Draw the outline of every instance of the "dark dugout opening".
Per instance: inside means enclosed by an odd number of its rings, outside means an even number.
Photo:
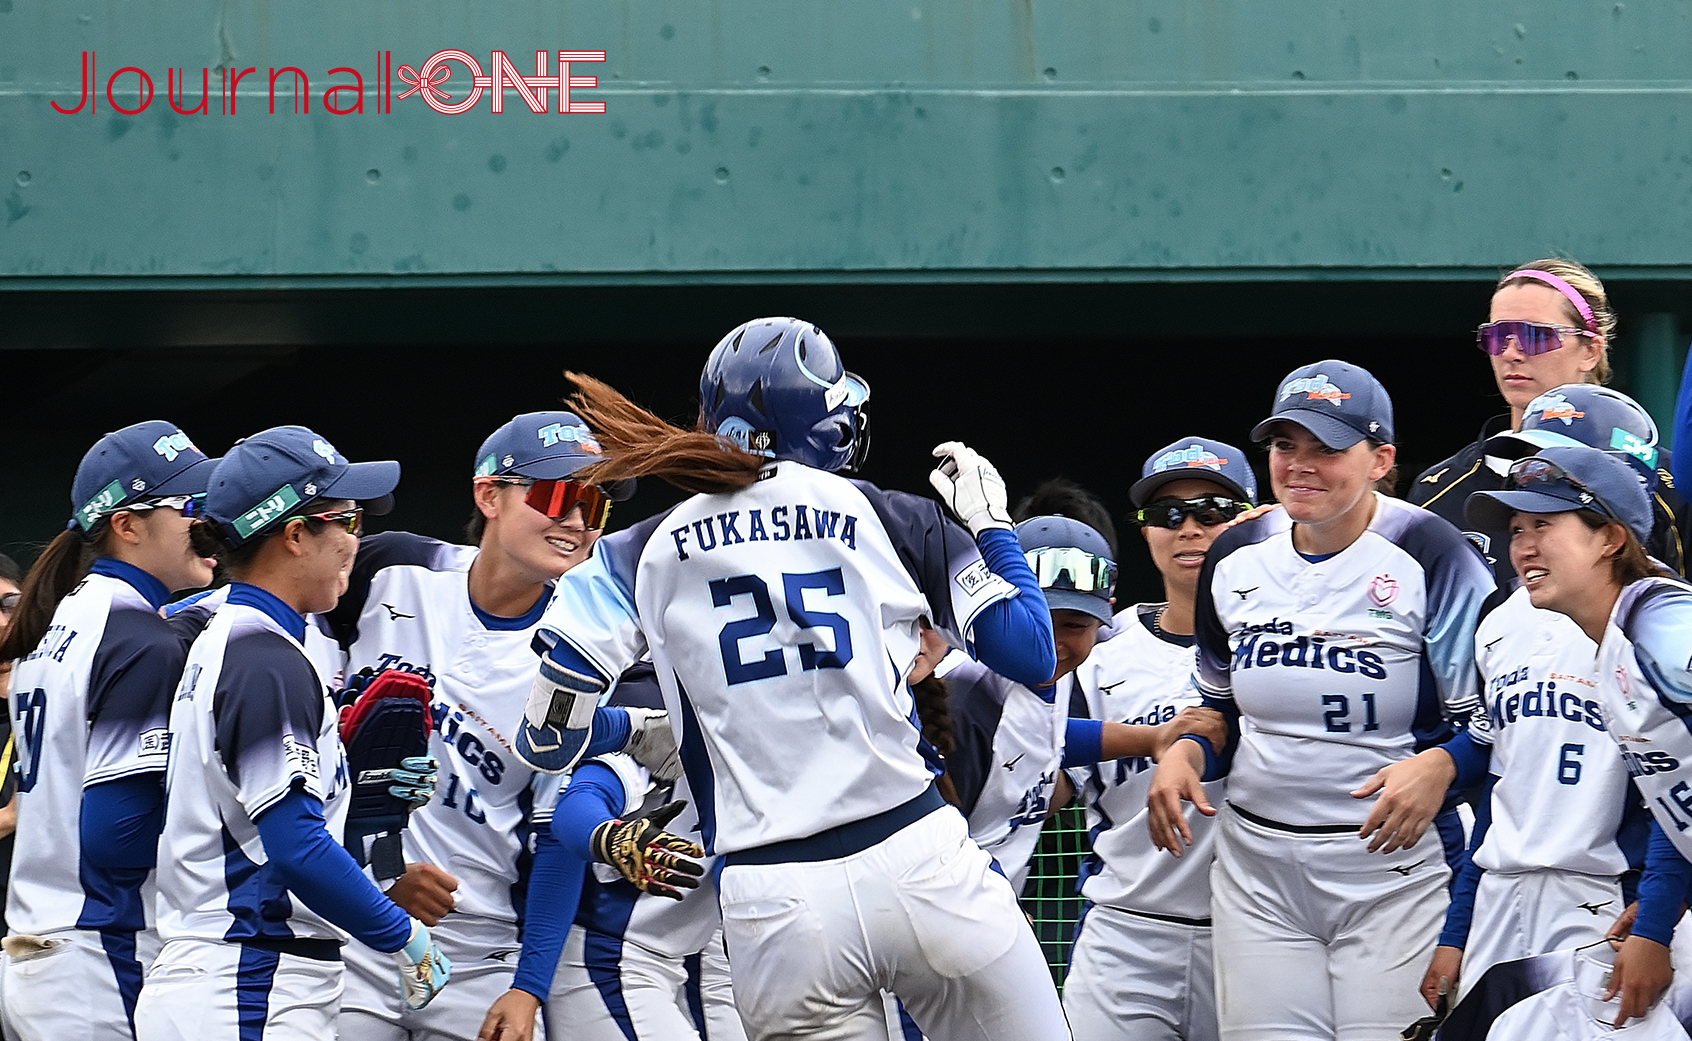
[[[77,458],[103,432],[150,417],[177,421],[212,455],[265,426],[293,422],[312,426],[353,458],[398,458],[405,467],[395,512],[373,524],[457,540],[471,509],[468,485],[475,449],[490,431],[514,413],[557,407],[566,367],[593,373],[665,416],[688,422],[695,412],[697,371],[717,338],[740,321],[764,314],[795,314],[818,322],[872,387],[873,450],[862,476],[885,487],[926,494],[931,447],[944,439],[963,439],[997,463],[1017,498],[1047,476],[1066,475],[1101,495],[1119,521],[1123,559],[1119,604],[1157,596],[1156,578],[1129,523],[1127,490],[1147,454],[1182,435],[1200,434],[1238,445],[1262,475],[1263,454],[1244,439],[1267,409],[1278,378],[1296,365],[1335,356],[1370,368],[1394,396],[1404,491],[1417,473],[1471,440],[1486,417],[1503,410],[1471,330],[1485,318],[1490,279],[1458,281],[1057,284],[765,284],[694,286],[470,286],[229,290],[159,288],[9,292],[0,341],[9,399],[0,421],[8,451],[0,457],[0,545],[26,562],[69,518],[68,489]],[[1621,324],[1616,387],[1630,392],[1629,319],[1634,313],[1673,311],[1681,299],[1673,283],[1611,281]],[[613,531],[677,501],[668,487],[648,486],[612,514]]]

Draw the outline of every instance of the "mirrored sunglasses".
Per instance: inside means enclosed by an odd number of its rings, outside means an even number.
[[[316,521],[328,524],[342,526],[350,535],[359,536],[362,532],[363,508],[356,506],[345,510],[308,514],[295,515],[299,518]]]
[[[549,480],[536,480],[524,478],[492,478],[497,483],[510,484],[526,488],[525,501],[528,506],[555,521],[561,521],[579,506],[582,510],[584,525],[591,530],[603,529],[608,521],[613,500],[597,485],[567,479]]]
[[[1513,320],[1485,323],[1477,328],[1477,347],[1492,356],[1502,355],[1513,341],[1525,356],[1537,356],[1563,347],[1562,334],[1572,334],[1585,337],[1595,337],[1595,333],[1578,328]]]
[[[1594,492],[1560,465],[1543,457],[1531,456],[1516,461],[1510,466],[1509,477],[1515,488],[1523,490],[1542,489],[1553,494],[1571,488],[1580,494],[1581,500],[1577,505],[1591,507],[1614,519],[1620,519],[1614,510]]]
[[[128,504],[121,508],[133,512],[143,512],[157,508],[166,508],[178,510],[185,518],[195,518],[201,516],[204,510],[205,493],[194,495],[175,495],[143,500]]]
[[[1232,520],[1251,507],[1247,503],[1224,496],[1204,496],[1190,499],[1163,498],[1152,501],[1135,514],[1135,521],[1143,527],[1179,528],[1187,517],[1192,517],[1203,527],[1214,527]]]
[[[1028,551],[1024,556],[1042,589],[1063,588],[1083,592],[1108,592],[1113,588],[1117,568],[1109,559],[1074,547],[1050,547]],[[1056,584],[1066,578],[1068,583],[1060,587]]]

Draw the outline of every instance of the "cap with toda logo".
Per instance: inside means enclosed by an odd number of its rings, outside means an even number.
[[[351,463],[323,437],[302,425],[272,427],[237,442],[213,469],[206,501],[207,514],[221,526],[225,536],[235,546],[298,514],[298,508],[315,499],[345,499],[361,503],[370,513],[381,514],[392,508],[392,492],[400,477],[400,463],[393,461]]]
[[[585,422],[574,413],[566,411],[530,412],[516,416],[489,435],[477,452],[474,477],[517,477],[543,481],[568,479],[576,472],[605,459],[601,446]],[[613,500],[622,501],[634,494],[635,481],[610,481],[601,487]]]
[[[155,419],[134,424],[104,435],[83,457],[75,474],[71,495],[73,515],[67,527],[91,530],[101,518],[138,501],[180,495],[199,495],[205,493],[215,460],[208,459],[176,425]]]
[[[1632,398],[1612,389],[1591,384],[1570,384],[1557,387],[1534,398],[1524,411],[1520,431],[1499,433],[1485,442],[1485,454],[1511,459],[1531,455],[1543,448],[1583,445],[1623,455],[1652,487],[1658,481],[1659,431],[1650,414]]]
[[[1198,437],[1184,437],[1152,454],[1143,464],[1141,479],[1130,488],[1130,497],[1136,507],[1144,507],[1162,486],[1175,481],[1190,479],[1210,481],[1223,487],[1232,496],[1254,504],[1258,498],[1255,477],[1242,451],[1221,442]]]
[[[1330,449],[1345,450],[1367,438],[1384,444],[1394,442],[1393,408],[1385,388],[1365,368],[1337,360],[1326,360],[1294,370],[1281,381],[1269,417],[1252,429],[1252,441],[1266,440],[1275,421],[1298,423]]]

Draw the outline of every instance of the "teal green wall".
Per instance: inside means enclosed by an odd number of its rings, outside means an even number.
[[[391,276],[430,273],[449,282],[508,275],[609,281],[861,278],[894,281],[1469,277],[1554,250],[1574,255],[1611,277],[1685,278],[1692,239],[1692,2],[1367,4],[1042,0],[853,2],[273,2],[0,0],[0,277],[0,288],[121,284],[383,285]],[[533,49],[606,49],[600,90],[604,116],[506,112],[441,116],[409,97],[387,114],[333,116],[321,110],[323,72],[347,64],[373,77],[378,48],[413,66],[451,46],[479,57],[498,47],[531,64]],[[151,72],[159,95],[142,116],[90,113],[59,115],[47,103],[76,104],[80,51],[97,51],[102,79],[121,64]],[[167,67],[257,66],[244,83],[235,116],[173,116],[163,100]],[[266,113],[266,70],[298,65],[314,78],[311,114]]]

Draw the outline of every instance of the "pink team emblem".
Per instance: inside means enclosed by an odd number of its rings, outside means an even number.
[[[1629,697],[1631,693],[1628,672],[1625,667],[1618,667],[1615,671],[1616,678],[1622,694],[1625,697]]]
[[[1384,608],[1392,603],[1396,598],[1398,591],[1398,583],[1389,575],[1379,575],[1372,580],[1368,588],[1369,599],[1378,607]]]

